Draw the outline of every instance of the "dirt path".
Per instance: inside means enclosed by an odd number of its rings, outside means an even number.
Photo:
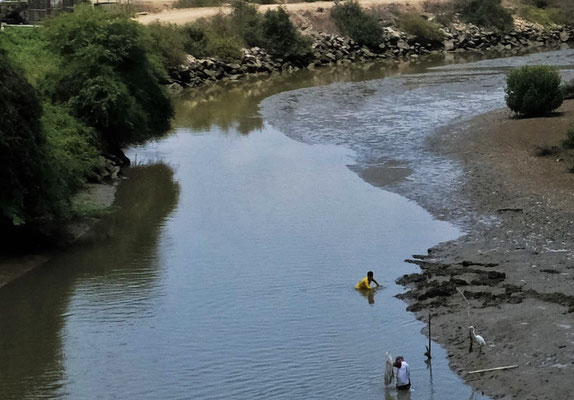
[[[161,12],[137,16],[137,21],[143,24],[149,24],[154,22],[167,23],[182,25],[196,20],[202,18],[214,16],[220,12],[228,14],[231,10],[229,6],[224,6],[220,7],[207,7],[183,9],[177,9],[165,10]],[[281,5],[275,4],[258,6],[259,12],[264,12],[271,9],[275,9],[280,6],[286,8],[288,12],[314,11],[320,8],[325,9],[329,9],[336,3],[327,1],[308,3],[309,2],[300,3],[294,3]],[[396,4],[397,5],[420,6],[424,0],[358,0],[363,7],[371,7]],[[169,4],[164,1],[159,1],[156,3],[165,4]]]

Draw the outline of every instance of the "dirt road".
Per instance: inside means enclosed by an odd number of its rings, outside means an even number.
[[[231,10],[229,6],[223,6],[219,7],[207,7],[183,9],[177,9],[165,10],[161,12],[138,16],[137,21],[143,24],[149,24],[154,22],[167,23],[182,25],[196,20],[202,18],[214,16],[220,12],[228,14]],[[300,3],[263,5],[257,6],[259,11],[262,12],[279,7],[285,7],[289,12],[308,11],[314,11],[319,8],[330,9],[335,3],[331,1],[307,3],[309,2]],[[420,6],[424,0],[358,0],[363,7],[372,7],[395,4],[405,6]],[[158,3],[166,3],[164,0]]]

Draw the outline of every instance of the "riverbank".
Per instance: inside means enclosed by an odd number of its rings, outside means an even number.
[[[73,200],[74,207],[82,209],[86,216],[78,216],[66,221],[56,221],[48,226],[41,228],[49,231],[53,237],[54,242],[47,246],[41,244],[36,250],[25,250],[24,254],[15,253],[9,254],[3,254],[0,258],[0,288],[19,278],[34,269],[40,267],[48,261],[59,249],[66,248],[89,235],[90,231],[98,220],[97,216],[111,207],[114,202],[118,181],[116,177],[111,183],[97,183],[87,184],[84,189],[77,194]],[[36,235],[28,238],[30,247],[35,247]]]
[[[540,149],[560,148],[567,129],[574,119],[574,101],[569,100],[559,109],[557,115],[549,118],[515,119],[504,109],[483,115],[463,124],[444,128],[427,142],[429,150],[458,162],[464,172],[463,183],[455,188],[457,195],[449,198],[448,213],[441,218],[460,221],[467,234],[457,240],[441,244],[429,250],[428,254],[407,261],[419,264],[422,273],[403,277],[398,281],[410,289],[401,296],[420,320],[426,320],[432,312],[432,337],[449,351],[451,367],[476,389],[496,398],[545,399],[569,398],[571,390],[568,383],[574,376],[574,301],[572,260],[574,245],[571,226],[574,219],[574,175],[568,171],[574,164],[572,153],[553,149],[548,156],[536,156]],[[468,328],[472,324],[488,344],[479,354],[476,347],[470,355]],[[516,364],[518,369],[469,375],[467,371]],[[470,309],[457,289],[463,292]],[[417,199],[424,205],[426,199]],[[440,191],[431,196],[441,196]]]
[[[441,28],[445,39],[442,43],[426,44],[419,38],[395,27],[385,27],[378,50],[374,51],[347,37],[325,32],[317,32],[307,25],[299,26],[312,40],[310,56],[296,61],[273,57],[262,48],[243,49],[241,59],[227,62],[214,57],[200,58],[188,55],[184,64],[169,69],[170,81],[167,82],[172,93],[178,93],[186,88],[199,86],[219,81],[234,81],[257,74],[292,73],[304,68],[314,69],[325,66],[376,61],[382,61],[391,65],[407,61],[416,62],[428,55],[469,54],[485,56],[489,54],[503,54],[508,56],[525,52],[558,47],[562,44],[571,43],[574,39],[574,27],[557,27],[549,29],[516,18],[515,30],[509,33],[496,32],[470,24],[458,22]]]

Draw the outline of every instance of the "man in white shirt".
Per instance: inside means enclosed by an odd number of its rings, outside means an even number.
[[[393,363],[395,378],[396,376],[396,388],[399,390],[410,390],[411,386],[410,375],[410,368],[408,364],[404,360],[403,356],[397,356],[394,365]]]

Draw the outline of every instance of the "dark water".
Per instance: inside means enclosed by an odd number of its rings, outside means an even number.
[[[359,176],[376,160],[400,160],[410,172],[405,183],[420,171],[410,157],[433,127],[460,115],[460,109],[450,110],[453,95],[466,90],[474,95],[473,75],[480,75],[485,87],[480,104],[463,113],[465,117],[500,105],[497,73],[479,63],[423,72],[423,65],[389,72],[376,65],[359,69],[340,69],[273,78],[230,88],[218,86],[180,100],[173,134],[166,139],[131,149],[129,156],[137,161],[118,190],[115,212],[102,219],[92,240],[81,244],[0,291],[0,392],[5,399],[69,398],[74,399],[356,399],[395,399],[397,392],[382,385],[385,351],[403,355],[412,367],[413,388],[411,399],[482,399],[448,368],[445,351],[433,345],[432,369],[423,363],[426,338],[420,332],[424,325],[405,312],[405,304],[392,296],[402,290],[393,283],[399,275],[417,270],[402,260],[461,233],[455,226],[438,221],[412,201],[369,184]],[[384,288],[369,299],[354,290],[354,285],[370,268]],[[416,102],[424,100],[443,103],[443,118],[433,116]],[[405,109],[412,112],[383,129],[388,114]],[[261,113],[257,104],[274,93],[340,81],[345,82],[284,93],[265,100]],[[571,60],[570,52],[561,52],[557,60]],[[399,134],[408,144],[396,144]]]

